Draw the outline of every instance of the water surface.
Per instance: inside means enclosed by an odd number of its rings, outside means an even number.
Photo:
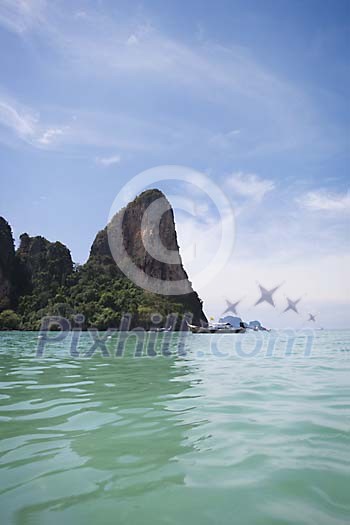
[[[183,343],[178,356],[178,334],[169,339],[170,356],[133,358],[133,341],[129,339],[124,357],[112,357],[115,346],[113,338],[106,343],[111,357],[103,357],[98,348],[91,358],[70,356],[70,339],[47,345],[43,358],[36,358],[37,333],[0,333],[0,496],[1,522],[5,524],[169,524],[200,525],[236,523],[240,525],[303,524],[327,525],[348,523],[350,515],[350,332],[315,332],[311,340],[301,335],[288,347],[283,333],[271,344],[273,334],[229,336],[190,335]],[[91,345],[90,335],[84,333],[78,347],[80,354],[88,352]],[[161,352],[159,340],[153,347]]]

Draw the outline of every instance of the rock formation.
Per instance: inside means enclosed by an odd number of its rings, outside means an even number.
[[[20,236],[20,246],[16,254],[24,265],[28,273],[32,285],[35,285],[39,280],[42,285],[50,285],[54,282],[60,285],[64,285],[66,281],[67,276],[73,272],[73,263],[69,249],[60,242],[51,242],[41,236],[31,237],[25,233]]]
[[[15,254],[14,243],[11,228],[4,218],[0,217],[0,311],[13,307],[14,297],[14,284],[15,258]]]
[[[173,211],[160,190],[147,190],[137,197],[115,216],[107,227],[98,233],[92,245],[88,261],[80,267],[74,267],[69,249],[60,242],[50,242],[41,236],[31,237],[27,233],[20,235],[20,248],[15,252],[11,229],[5,219],[0,219],[0,310],[12,309],[20,316],[22,329],[38,329],[43,315],[60,315],[73,317],[77,313],[82,313],[85,318],[84,329],[94,325],[99,328],[118,327],[122,314],[131,313],[133,317],[132,326],[138,325],[151,327],[151,314],[159,312],[164,320],[169,313],[191,313],[194,323],[207,322],[200,299],[192,287],[181,261],[175,227]],[[126,254],[128,265],[135,265],[144,277],[145,286],[125,276],[112,254],[110,246],[112,228],[112,250],[115,257],[113,241],[114,226],[120,221],[123,234],[122,252]],[[151,278],[170,286],[181,281],[187,293],[159,295],[146,286]],[[165,203],[165,211],[156,225],[150,220],[144,220],[146,210],[159,201]],[[153,256],[152,251],[158,240],[165,251],[172,254],[171,264]]]
[[[113,217],[109,225],[98,233],[92,245],[88,262],[96,261],[105,265],[110,265],[118,259],[118,253],[113,253],[113,259],[110,246],[111,242],[113,251],[113,238],[114,228],[118,228],[119,220],[122,230],[123,245],[127,255],[126,267],[132,261],[143,276],[144,281],[138,284],[147,289],[150,277],[159,280],[163,283],[175,283],[181,281],[187,293],[176,295],[168,294],[171,299],[183,305],[193,316],[193,323],[208,322],[202,310],[202,304],[193,288],[183,267],[180,255],[175,226],[174,214],[170,204],[163,193],[155,188],[143,192]],[[158,201],[166,208],[156,229],[151,219],[145,220],[145,212]],[[171,264],[159,260],[152,255],[145,246],[153,247],[160,241],[166,251],[170,251],[173,260]]]

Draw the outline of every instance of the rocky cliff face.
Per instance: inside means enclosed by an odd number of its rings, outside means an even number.
[[[13,304],[14,286],[13,279],[14,281],[15,254],[14,243],[11,228],[7,222],[3,217],[0,217],[0,311],[10,308]]]
[[[164,194],[157,189],[146,190],[115,215],[109,225],[103,230],[98,233],[92,245],[88,262],[97,261],[103,264],[109,265],[117,262],[121,267],[130,268],[130,260],[140,272],[140,281],[136,283],[141,287],[149,290],[151,281],[156,280],[161,281],[163,291],[168,286],[170,291],[176,288],[176,283],[181,282],[181,288],[187,293],[179,294],[168,293],[169,299],[182,304],[186,310],[193,314],[193,322],[198,323],[207,321],[202,309],[202,304],[193,288],[183,267],[180,255],[175,226],[173,211]],[[121,228],[124,254],[119,253],[121,246],[114,243],[114,231]],[[171,262],[164,262],[170,253]],[[156,216],[152,218],[152,205]],[[159,222],[159,214],[162,210],[161,218]],[[157,203],[161,203],[157,210]],[[112,257],[111,248],[112,248],[114,258]]]
[[[7,309],[16,309],[18,300],[22,296],[30,293],[37,287],[49,289],[54,284],[58,286],[65,284],[66,279],[73,271],[73,264],[69,250],[59,242],[52,243],[42,237],[30,237],[27,233],[20,236],[21,241],[19,249],[15,252],[14,243],[11,228],[5,219],[0,216],[0,311]]]
[[[163,193],[158,190],[147,190],[140,195],[125,208],[116,214],[109,225],[98,233],[91,247],[89,261],[94,259],[109,264],[114,260],[120,260],[120,254],[116,252],[117,246],[112,256],[110,242],[113,246],[113,229],[121,226],[122,230],[123,246],[129,259],[145,274],[164,281],[171,281],[188,280],[188,277],[182,265],[176,233],[173,210]],[[145,220],[145,213],[153,203],[160,199],[165,201],[168,207],[164,212],[159,223],[159,231],[151,219]],[[163,245],[165,251],[172,251],[173,263],[169,264],[156,258],[146,249],[145,244],[152,252],[152,246],[155,252],[159,248],[158,241]],[[188,289],[189,293],[193,291],[189,282]],[[165,254],[159,253],[160,257]]]
[[[20,246],[16,254],[24,266],[29,276],[30,280],[33,286],[39,280],[42,285],[55,283],[58,285],[64,285],[67,277],[73,272],[73,263],[69,249],[60,242],[51,242],[41,236],[31,237],[25,233],[20,236]]]

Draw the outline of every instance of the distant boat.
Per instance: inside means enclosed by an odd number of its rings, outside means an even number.
[[[188,323],[186,324],[192,333],[200,334],[204,333],[206,334],[210,333],[211,334],[215,333],[234,334],[246,333],[246,328],[242,326],[238,327],[234,327],[229,323],[210,323],[206,326],[199,326]]]
[[[154,332],[159,333],[159,332],[163,333],[167,333],[172,331],[172,327],[166,327],[168,328],[162,327],[152,327],[147,331],[150,332]]]

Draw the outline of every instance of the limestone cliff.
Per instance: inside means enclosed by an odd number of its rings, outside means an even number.
[[[55,284],[60,285],[64,285],[67,277],[73,272],[73,263],[69,249],[60,242],[51,242],[41,236],[31,237],[25,233],[20,236],[20,246],[16,254],[25,267],[32,285],[35,286],[39,281],[42,286]]]
[[[14,281],[15,254],[14,243],[11,228],[7,222],[3,217],[0,217],[0,311],[10,308],[13,304],[14,286],[13,279]]]
[[[111,265],[115,261],[123,263],[118,253],[114,253],[114,260],[111,253],[110,245],[113,241],[114,228],[118,228],[118,223],[122,229],[123,247],[126,253],[125,267],[129,266],[131,260],[140,271],[141,279],[140,286],[147,289],[150,279],[155,279],[171,285],[181,281],[186,293],[177,295],[169,293],[169,298],[183,305],[183,307],[193,315],[193,321],[198,323],[207,321],[202,309],[202,304],[198,296],[194,291],[182,264],[175,226],[173,211],[164,194],[155,188],[143,192],[113,217],[109,225],[98,233],[92,245],[88,262],[97,261],[105,265]],[[157,201],[162,201],[166,208],[161,218],[157,229],[150,219],[145,221],[146,211]],[[165,251],[170,251],[173,259],[171,264],[155,258],[145,246],[152,248],[159,240]]]

